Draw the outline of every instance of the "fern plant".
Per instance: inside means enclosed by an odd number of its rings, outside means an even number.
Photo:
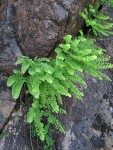
[[[57,54],[55,59],[47,58],[36,58],[33,60],[25,56],[21,57],[16,63],[17,65],[21,65],[21,71],[14,70],[14,75],[10,76],[7,82],[7,86],[12,86],[12,96],[16,99],[19,97],[22,87],[25,83],[27,86],[27,93],[29,92],[30,95],[32,95],[32,104],[28,111],[27,120],[28,123],[33,123],[37,134],[41,141],[45,141],[46,145],[45,145],[44,149],[51,149],[54,142],[51,137],[48,133],[50,128],[54,127],[61,132],[65,133],[64,129],[60,122],[54,115],[61,113],[66,114],[66,111],[62,107],[62,96],[66,96],[71,97],[72,95],[81,100],[84,95],[77,86],[78,84],[81,86],[86,87],[86,84],[83,78],[85,73],[92,75],[100,80],[104,78],[110,80],[105,74],[100,71],[100,69],[106,69],[113,68],[113,64],[109,63],[110,57],[104,54],[105,50],[95,45],[95,39],[86,39],[83,35],[82,31],[80,31],[80,36],[74,39],[73,40],[71,35],[64,36],[65,44],[60,44],[58,48],[55,49],[56,54]],[[27,77],[26,75],[27,72]]]
[[[109,35],[107,34],[113,34],[110,30],[113,26],[113,23],[110,23],[110,22],[112,19],[110,17],[103,14],[100,14],[98,9],[99,7],[99,3],[95,8],[91,5],[89,5],[89,8],[84,10],[85,11],[81,13],[81,15],[84,19],[86,24],[86,26],[91,28],[93,32],[96,36],[100,34],[107,36]]]
[[[103,3],[108,2],[110,5],[111,6],[113,7],[113,0],[100,0],[100,4],[105,4]]]

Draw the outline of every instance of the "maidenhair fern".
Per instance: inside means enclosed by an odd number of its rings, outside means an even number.
[[[103,3],[108,2],[110,5],[111,6],[113,7],[113,0],[100,0],[100,4],[105,4]]]
[[[83,74],[87,73],[97,78],[101,79],[105,78],[110,80],[105,74],[100,71],[100,69],[106,69],[113,68],[113,65],[109,63],[110,57],[104,54],[105,50],[95,45],[95,39],[86,39],[83,35],[82,31],[80,31],[80,36],[74,39],[73,40],[71,35],[64,36],[65,44],[60,44],[58,48],[55,49],[56,55],[56,59],[46,58],[35,58],[34,60],[30,59],[25,55],[16,62],[17,65],[21,65],[21,71],[14,70],[14,74],[8,78],[7,86],[12,86],[12,96],[16,99],[19,97],[23,84],[26,84],[28,89],[27,90],[32,97],[32,104],[28,112],[27,123],[33,123],[36,130],[37,135],[39,136],[40,140],[46,142],[45,149],[51,149],[51,147],[54,142],[51,138],[48,133],[48,128],[52,128],[53,126],[61,132],[65,133],[64,129],[59,121],[56,117],[55,114],[61,113],[66,114],[65,110],[61,108],[62,104],[62,96],[66,96],[71,97],[72,95],[81,100],[84,95],[77,86],[78,84],[86,88],[86,84],[83,78]]]
[[[110,17],[103,14],[100,14],[98,9],[99,7],[99,6],[98,4],[95,8],[91,5],[90,4],[89,8],[84,10],[85,11],[81,13],[81,15],[84,19],[86,23],[87,28],[88,27],[92,27],[91,28],[93,32],[96,36],[100,34],[107,36],[109,34],[113,34],[110,30],[113,26],[113,23],[110,23],[110,22],[112,19]]]

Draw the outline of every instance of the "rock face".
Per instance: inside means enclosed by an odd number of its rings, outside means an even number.
[[[103,81],[98,81],[97,79],[87,76],[86,75],[86,79],[88,87],[84,92],[85,96],[82,102],[75,100],[77,99],[72,99],[71,102],[72,104],[68,106],[68,112],[66,117],[65,115],[65,120],[62,120],[63,123],[66,129],[66,134],[62,138],[61,135],[57,137],[58,141],[57,150],[112,150],[113,136],[113,103],[112,105],[113,99],[113,90],[112,83]],[[112,74],[108,73],[108,74],[113,80]]]
[[[56,149],[61,150],[112,150],[113,148],[113,71],[109,69],[109,71],[105,73],[111,78],[112,82],[102,81],[100,81],[92,77],[88,76],[86,76],[87,88],[84,92],[84,98],[82,102],[75,100],[77,99],[72,99],[68,106],[68,114],[65,119],[61,119],[62,123],[63,123],[65,128],[66,128],[66,134],[63,136],[58,136],[56,140],[58,139],[58,144]],[[109,35],[108,37],[103,37],[102,35],[103,41],[100,41],[101,46],[106,49],[108,54],[112,57],[111,61],[113,62],[113,35]],[[109,16],[113,18],[113,8],[109,7],[110,6],[106,4],[102,11],[106,10],[107,11]],[[68,101],[70,100],[65,99]]]
[[[79,30],[83,24],[83,20],[80,16],[80,14],[84,9],[87,6],[92,3],[94,3],[94,0],[93,1],[89,0],[41,0],[18,0],[12,1],[14,0],[9,0],[9,6],[11,15],[9,20],[12,24],[15,30],[15,32],[18,38],[18,42],[21,48],[23,54],[32,57],[43,57],[41,56],[47,57],[63,37],[67,33],[75,35]]]
[[[108,54],[112,57],[112,62],[113,60],[113,35],[110,35],[106,37],[102,37],[103,40],[101,44],[103,44],[100,46],[102,46],[106,49],[107,49]],[[113,17],[113,8],[112,7],[108,7],[110,6],[106,4],[106,6],[102,9],[107,12],[108,12],[109,15],[112,19]],[[112,30],[113,32],[113,29]]]
[[[79,30],[83,24],[83,20],[80,15],[80,14],[84,9],[84,8],[90,4],[95,2],[99,0],[83,0],[85,1],[79,0],[23,0],[1,0],[0,3],[0,71],[7,72],[5,73],[11,74],[13,69],[16,67],[15,62],[19,56],[20,57],[23,53],[23,55],[27,55],[31,57],[45,57],[50,56],[57,44],[62,40],[64,35],[68,33],[71,34],[75,35]]]
[[[12,98],[11,93],[11,89],[8,88],[6,84],[7,77],[6,74],[0,74],[0,130],[2,129],[5,124],[5,122],[6,124],[13,109],[14,109],[15,103]]]
[[[12,70],[17,68],[17,66],[15,64],[16,60],[20,57],[22,56],[22,54],[19,47],[18,47],[15,39],[14,36],[12,27],[10,25],[6,23],[1,23],[0,26],[0,72],[4,72],[10,74],[14,71]]]
[[[6,83],[8,76],[7,78],[7,74],[3,73],[0,73],[0,150],[31,150],[30,137],[29,133],[30,129],[28,128],[28,124],[26,123],[26,119],[24,115],[22,113],[21,109],[15,109],[17,106],[16,102],[12,99],[11,89],[7,87]]]
[[[24,123],[24,117],[21,116],[21,114],[20,116],[18,112],[14,113],[11,116],[10,120],[5,127],[3,133],[4,131],[4,134],[1,140],[0,141],[0,150],[11,150],[9,149],[14,150],[31,150],[31,145],[29,131],[30,131],[28,127],[28,124],[27,126],[25,121]]]
[[[12,99],[11,94],[11,89],[6,87],[6,82],[8,74],[11,74],[13,69],[16,68],[15,61],[23,54],[33,57],[49,56],[55,47],[62,39],[63,35],[69,33],[76,34],[82,25],[83,21],[79,14],[89,3],[94,3],[94,0],[27,0],[2,0],[0,3],[0,107],[0,128],[4,134],[0,141],[0,150],[32,150],[32,143],[31,139],[29,126],[26,122],[26,112],[22,113],[20,109],[18,110],[14,109],[15,107],[15,103]],[[99,81],[96,79],[86,75],[85,81],[86,79],[88,87],[84,92],[85,97],[83,101],[81,102],[74,99],[70,100],[66,98],[64,99],[66,108],[68,113],[66,117],[62,116],[61,120],[65,127],[66,131],[66,135],[57,135],[55,149],[58,150],[112,150],[113,148],[113,86],[112,82],[103,81]],[[113,36],[108,36],[110,37],[104,38],[104,43],[101,43],[104,48],[107,48],[109,54],[113,56],[112,47],[113,49]],[[107,74],[109,76],[113,79],[112,71],[108,71]],[[109,10],[112,18],[113,10],[108,7],[107,10]],[[42,150],[37,143],[37,146],[36,150]],[[26,109],[25,105],[23,109]]]

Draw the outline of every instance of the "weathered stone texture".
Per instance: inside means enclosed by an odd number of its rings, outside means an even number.
[[[66,129],[66,135],[57,137],[58,141],[57,150],[112,150],[113,134],[113,127],[112,129],[113,123],[113,106],[111,103],[112,99],[113,101],[112,92],[113,90],[112,83],[105,81],[100,81],[94,78],[87,76],[86,75],[86,80],[88,87],[84,92],[85,96],[83,100],[84,101],[77,101],[76,99],[72,99],[71,102],[73,104],[69,104],[68,109],[68,113],[64,120],[63,117],[61,119]],[[113,74],[109,73],[108,74],[111,78],[112,80],[112,75]]]
[[[8,88],[6,84],[7,76],[4,74],[0,74],[0,130],[2,129],[5,124],[5,122],[6,124],[13,109],[14,109],[15,103],[12,98],[11,93],[11,89]]]
[[[20,117],[17,112],[14,114],[12,114],[10,120],[5,127],[4,130],[5,135],[3,137],[0,141],[0,150],[31,150],[31,145],[30,138],[29,129],[27,125],[26,124],[23,119],[25,117]]]
[[[61,119],[66,129],[66,133],[63,138],[63,136],[59,136],[58,140],[59,145],[57,145],[57,149],[60,150],[112,150],[113,148],[113,71],[112,69],[105,73],[110,77],[112,81],[111,82],[105,81],[100,81],[92,77],[86,76],[87,85],[87,89],[85,90],[84,91],[84,98],[82,102],[78,101],[76,101],[76,99],[71,99],[72,105],[69,104],[68,109],[68,114],[66,119]],[[101,44],[102,47],[106,49],[108,54],[112,57],[111,61],[113,64],[113,35],[110,35],[107,37],[102,36],[103,41],[101,41],[97,44]],[[107,11],[109,16],[113,18],[113,8],[112,8],[107,4],[106,4],[103,9],[102,11]]]
[[[79,30],[83,24],[83,20],[80,14],[84,9],[87,6],[91,3],[91,0],[39,0],[21,0],[17,1],[9,0],[9,6],[11,14],[10,19],[11,23],[12,23],[18,38],[19,45],[21,46],[22,53],[31,57],[36,57],[36,56],[40,57],[45,56],[45,57],[49,55],[50,53],[55,47],[63,37],[67,33],[75,35]]]
[[[0,23],[0,72],[4,72],[10,74],[14,71],[12,70],[17,68],[17,67],[15,63],[18,58],[22,56],[22,54],[19,47],[17,45],[16,40],[15,40],[13,31],[14,31],[10,25],[6,23]]]
[[[1,1],[0,12],[0,66],[0,71],[7,72],[5,73],[11,74],[13,69],[16,68],[15,63],[16,60],[23,54],[23,55],[27,55],[31,57],[44,57],[49,56],[56,46],[62,40],[64,35],[68,33],[74,35],[77,33],[83,24],[83,20],[80,14],[84,9],[87,6],[91,3],[93,3],[98,0],[93,1],[89,0],[83,0],[85,1],[79,0],[35,0],[3,0]]]
[[[2,20],[0,26],[0,72],[6,72],[10,75],[15,67],[15,60],[23,54],[27,55],[31,57],[39,56],[48,56],[56,45],[61,41],[63,35],[67,33],[76,34],[82,25],[83,21],[79,14],[91,1],[87,0],[20,0],[7,0],[3,2],[8,2],[5,6],[7,11],[4,11],[4,14],[0,15],[0,21],[2,17]],[[113,142],[113,86],[112,82],[100,81],[96,79],[86,75],[85,81],[86,79],[88,87],[84,92],[85,97],[83,101],[77,101],[74,99],[69,100],[68,98],[65,98],[65,106],[67,110],[67,116],[62,116],[61,120],[65,127],[66,131],[66,135],[57,135],[55,148],[58,150],[112,150]],[[0,112],[0,128],[2,128],[5,133],[8,133],[8,135],[3,137],[0,142],[0,150],[31,150],[31,144],[28,124],[26,124],[26,116],[19,111],[11,113],[14,108],[15,104],[12,100],[11,95],[11,89],[6,87],[7,74],[0,74],[0,103],[1,107]],[[109,54],[113,57],[113,51],[112,53],[113,45],[113,35],[106,38],[104,36],[104,43],[101,43],[103,47],[107,49]],[[112,80],[113,78],[111,71],[108,71],[106,75],[110,76]],[[111,11],[110,15],[112,16],[113,9],[108,7],[107,10]],[[2,11],[6,9],[3,7]],[[7,122],[10,116],[9,122]],[[42,149],[38,146],[37,148]]]

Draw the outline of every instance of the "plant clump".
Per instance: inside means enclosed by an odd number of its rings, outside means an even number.
[[[113,34],[112,31],[109,30],[113,27],[113,23],[110,23],[111,19],[112,20],[109,16],[102,14],[100,14],[99,10],[99,6],[101,5],[96,5],[98,6],[94,7],[91,5],[90,4],[88,9],[86,8],[81,14],[81,15],[84,19],[86,24],[86,26],[91,28],[91,31],[93,31],[94,35],[97,36],[101,34],[105,36],[108,36],[109,34]]]
[[[56,58],[52,59],[53,58],[37,58],[31,59],[27,56],[23,56],[18,60],[17,60],[16,64],[21,66],[21,70],[14,70],[14,74],[8,78],[7,86],[12,87],[12,95],[14,99],[18,99],[24,84],[27,88],[25,92],[30,94],[31,98],[31,105],[28,112],[27,117],[27,122],[32,124],[34,134],[38,135],[41,141],[45,142],[44,150],[51,150],[54,143],[54,141],[51,136],[51,132],[56,128],[58,130],[62,133],[66,133],[62,125],[59,120],[56,116],[56,114],[66,114],[66,110],[63,109],[63,103],[62,96],[66,96],[69,97],[73,96],[81,101],[84,95],[79,86],[86,88],[86,83],[84,79],[84,76],[86,73],[95,77],[101,80],[104,79],[110,80],[110,78],[103,73],[102,70],[113,68],[113,64],[110,63],[110,55],[105,54],[106,50],[100,47],[95,44],[96,40],[92,38],[86,38],[80,29],[80,33],[78,37],[74,38],[70,35],[66,35],[64,38],[65,42],[59,45],[55,50],[56,54]],[[107,20],[112,20],[108,16],[100,15],[98,11],[98,7],[94,8],[91,4],[89,8],[84,10],[81,15],[85,20],[86,26],[90,26],[93,32],[96,36],[100,34],[107,35],[113,33],[109,30],[113,25],[113,23],[108,23]]]
[[[50,128],[54,127],[61,132],[65,133],[64,129],[60,122],[55,116],[55,114],[59,114],[61,113],[66,114],[66,111],[61,107],[63,103],[62,96],[66,96],[70,97],[73,96],[81,100],[84,95],[77,86],[78,84],[81,86],[86,87],[86,84],[83,78],[85,73],[87,73],[101,80],[104,78],[110,80],[105,74],[100,71],[100,69],[106,69],[113,68],[113,66],[110,62],[109,64],[110,56],[104,54],[105,50],[95,45],[95,39],[88,39],[83,36],[83,32],[81,30],[79,36],[73,40],[71,35],[67,35],[64,37],[65,43],[59,45],[59,47],[55,49],[56,54],[57,54],[55,59],[47,58],[36,58],[33,60],[25,56],[21,57],[16,63],[17,65],[21,65],[21,71],[14,70],[14,74],[8,78],[7,86],[12,86],[12,95],[16,100],[19,96],[23,85],[26,84],[27,88],[27,92],[32,96],[32,103],[29,109],[27,117],[27,122],[34,124],[35,130],[41,141],[46,141],[46,148],[52,145],[49,143],[54,143],[48,133]],[[46,117],[46,121],[42,120]],[[46,140],[49,139],[49,142]],[[25,75],[27,72],[27,76]]]

